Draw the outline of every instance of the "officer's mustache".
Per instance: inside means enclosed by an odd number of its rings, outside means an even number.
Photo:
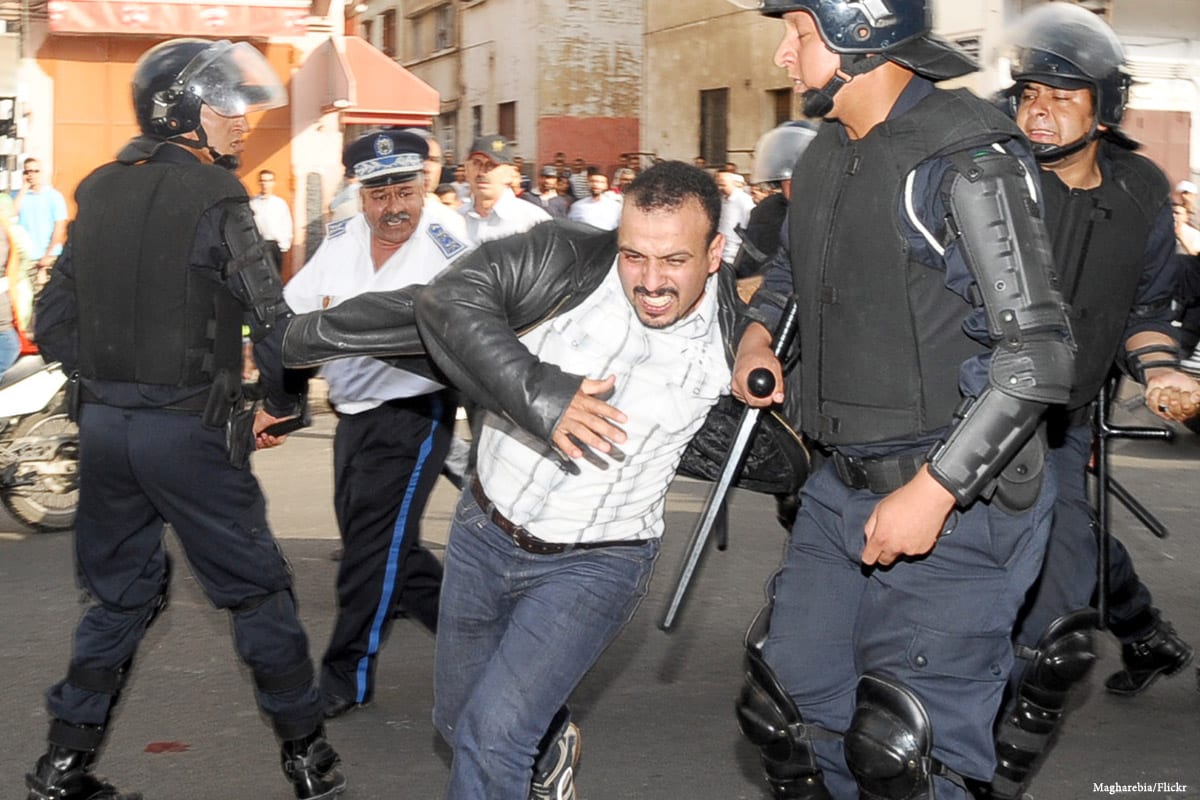
[[[395,224],[407,222],[411,221],[411,213],[403,212],[384,214],[381,218],[381,222],[384,224]]]

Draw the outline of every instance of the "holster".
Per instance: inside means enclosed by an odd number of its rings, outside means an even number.
[[[82,401],[81,392],[82,385],[78,371],[74,371],[69,376],[64,390],[65,394],[65,411],[70,422],[78,423],[80,406]]]
[[[249,401],[238,376],[228,370],[219,370],[214,378],[202,417],[202,425],[225,430],[227,453],[230,464],[239,469],[246,468],[253,445],[253,424],[257,403],[254,399]]]
[[[1033,506],[1041,491],[1047,449],[1046,436],[1046,425],[1044,421],[996,479],[994,501],[1003,509],[1012,515],[1022,513]]]

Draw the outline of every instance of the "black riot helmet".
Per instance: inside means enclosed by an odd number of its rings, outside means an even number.
[[[160,139],[172,139],[189,146],[207,147],[218,163],[233,156],[219,154],[208,145],[206,133],[201,124],[201,105],[207,104],[220,115],[230,117],[286,105],[286,91],[264,57],[248,43],[184,38],[167,41],[152,48],[137,61],[132,82],[133,103],[138,124],[144,136]],[[198,142],[176,138],[197,131]]]
[[[824,43],[833,51],[842,55],[842,71],[851,77],[864,73],[880,65],[885,58],[932,80],[943,80],[964,75],[977,70],[977,64],[963,51],[932,33],[932,0],[728,0],[741,8],[756,8],[765,16],[780,17],[792,11],[806,11],[812,16]],[[833,96],[848,80],[836,75],[823,88],[806,92],[804,99],[805,113],[809,116],[825,116],[832,108]]]
[[[1060,145],[1034,144],[1035,157],[1040,161],[1055,161],[1080,150],[1091,141],[1103,135],[1130,149],[1138,146],[1119,130],[1132,78],[1123,70],[1124,51],[1116,35],[1097,15],[1072,4],[1052,3],[1031,10],[1018,19],[1008,33],[1010,70],[1014,83],[1008,92],[1011,113],[1015,116],[1024,85],[1031,81],[1056,88],[1072,90],[1091,89],[1095,112],[1090,131],[1078,141]]]

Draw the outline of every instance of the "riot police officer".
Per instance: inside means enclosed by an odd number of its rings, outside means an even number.
[[[733,380],[733,393],[758,407],[799,393],[803,430],[829,459],[807,482],[782,566],[770,583],[772,602],[748,632],[748,675],[737,709],[744,733],[761,748],[767,777],[777,798],[965,799],[965,780],[990,778],[993,766],[992,724],[1012,661],[1010,633],[1021,600],[1040,569],[1054,496],[1053,476],[1043,470],[1044,440],[1038,425],[1046,407],[1066,400],[1074,361],[1066,313],[1053,279],[1048,241],[1037,210],[1036,164],[1018,129],[1000,111],[963,90],[941,91],[933,82],[970,73],[976,66],[965,54],[930,33],[932,0],[761,0],[761,12],[782,19],[784,37],[774,56],[803,98],[806,114],[826,119],[792,173],[806,190],[792,194],[784,250],[766,270],[763,289],[796,294],[800,304],[798,379],[761,401],[747,391],[748,374],[765,367],[783,385],[767,327],[753,322],[740,342]],[[754,304],[767,315],[773,294],[760,290]]]
[[[1011,695],[997,726],[997,771],[989,791],[993,798],[1017,798],[1061,720],[1068,691],[1093,661],[1089,631],[1096,618],[1090,605],[1097,582],[1098,546],[1087,490],[1086,468],[1092,452],[1092,405],[1115,360],[1143,385],[1147,408],[1164,419],[1182,421],[1200,405],[1200,385],[1179,370],[1171,304],[1176,282],[1168,179],[1153,163],[1133,152],[1137,146],[1120,128],[1131,78],[1123,71],[1123,50],[1113,31],[1095,15],[1070,4],[1047,4],[1025,14],[1010,31],[1013,86],[1007,92],[1010,111],[1031,142],[1041,170],[1047,222],[1078,348],[1073,385],[1065,410],[1050,415],[1051,449],[1049,463],[1059,486],[1052,531],[1041,576],[1013,632],[1020,660],[1013,674]],[[1120,541],[1110,540],[1108,625],[1121,641],[1124,669],[1107,679],[1107,690],[1124,696],[1139,693],[1160,675],[1178,673],[1191,659],[1193,650],[1160,615]]]
[[[75,630],[73,653],[64,678],[46,693],[51,720],[47,750],[27,779],[30,800],[129,800],[91,771],[144,632],[166,604],[170,570],[163,542],[163,523],[172,525],[196,577],[213,604],[230,612],[236,649],[254,677],[259,705],[282,742],[282,766],[299,799],[329,798],[345,789],[336,753],[326,741],[307,639],[296,614],[290,571],[268,527],[263,495],[247,464],[249,450],[281,442],[264,428],[294,411],[297,397],[286,388],[278,348],[287,312],[277,275],[255,227],[245,191],[234,174],[249,111],[284,106],[287,95],[265,59],[249,44],[177,38],[145,52],[134,69],[133,98],[140,134],[80,184],[77,193],[79,211],[52,279],[38,301],[37,339],[44,353],[73,373],[80,438],[80,500],[76,526],[76,570],[92,601]],[[265,409],[254,417],[241,392],[241,327],[248,316],[266,392]]]

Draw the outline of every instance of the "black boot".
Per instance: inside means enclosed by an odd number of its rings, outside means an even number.
[[[94,760],[94,754],[84,751],[70,749],[61,745],[51,744],[47,752],[39,758],[34,772],[26,775],[26,782],[29,792],[27,800],[142,800],[142,794],[128,794],[120,793],[113,786],[91,774],[90,769]]]
[[[1172,675],[1180,671],[1192,660],[1193,648],[1182,640],[1168,622],[1160,622],[1149,635],[1136,642],[1122,646],[1122,661],[1125,669],[1109,676],[1105,684],[1107,690],[1111,693],[1128,696],[1137,695],[1146,689],[1161,675]]]
[[[334,797],[345,790],[346,779],[337,768],[340,762],[339,756],[325,738],[323,726],[319,726],[312,733],[301,739],[285,740],[282,745],[281,755],[283,771],[292,783],[298,800],[321,800]]]

